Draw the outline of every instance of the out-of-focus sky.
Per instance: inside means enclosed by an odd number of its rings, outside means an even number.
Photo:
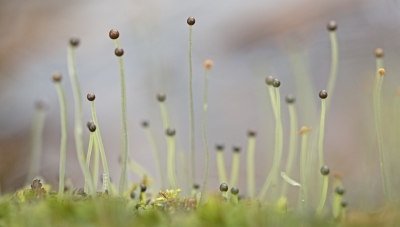
[[[325,160],[333,172],[341,172],[351,202],[358,204],[367,194],[376,205],[383,199],[372,113],[372,88],[375,67],[374,48],[384,47],[386,74],[384,86],[384,104],[388,106],[393,103],[396,89],[400,84],[397,74],[400,70],[399,38],[400,6],[398,0],[353,0],[319,1],[315,0],[229,1],[163,1],[152,0],[84,1],[16,0],[0,2],[0,161],[0,180],[3,190],[11,190],[23,184],[28,164],[30,126],[34,111],[34,101],[45,96],[48,101],[48,116],[45,124],[41,172],[47,181],[56,185],[58,171],[60,124],[57,93],[51,80],[51,72],[58,71],[65,75],[62,84],[66,91],[69,127],[67,174],[77,186],[84,183],[76,158],[73,136],[74,104],[67,68],[67,47],[69,38],[74,35],[80,38],[81,42],[76,52],[78,74],[83,94],[95,92],[97,111],[112,178],[119,179],[118,157],[121,149],[121,135],[118,61],[114,54],[114,45],[107,32],[113,27],[120,31],[120,42],[125,51],[124,57],[127,82],[129,137],[129,155],[156,174],[154,163],[144,131],[140,126],[141,120],[149,120],[163,158],[166,159],[166,148],[159,107],[155,97],[157,92],[167,93],[167,105],[173,126],[177,129],[177,151],[187,154],[189,147],[189,126],[187,89],[188,63],[187,57],[188,35],[187,16],[194,16],[197,22],[193,27],[193,51],[194,93],[196,128],[196,181],[201,182],[204,163],[204,148],[201,137],[201,123],[204,70],[202,64],[206,58],[214,61],[210,79],[208,123],[209,146],[211,151],[210,188],[218,186],[214,147],[215,142],[224,142],[226,146],[226,161],[229,174],[231,163],[231,145],[236,144],[243,146],[240,184],[245,192],[245,153],[247,129],[252,128],[258,132],[256,153],[257,187],[260,188],[271,165],[273,156],[274,121],[264,80],[267,75],[272,75],[281,80],[281,95],[294,94],[297,98],[300,126],[317,127],[320,106],[318,91],[326,88],[330,67],[330,42],[325,23],[332,19],[338,21],[339,63],[339,75],[327,118],[325,141]],[[286,163],[289,122],[287,108],[283,102],[282,107],[285,141],[282,165]],[[90,105],[83,96],[84,121],[90,120]],[[299,84],[304,79],[298,75],[310,77],[310,84]],[[384,123],[390,127],[392,119],[384,115]],[[297,166],[292,177],[299,180]],[[130,180],[139,180],[136,176],[130,174]],[[371,154],[370,162],[366,164],[367,154]],[[87,145],[88,133],[84,133]],[[290,193],[297,193],[296,189],[291,189]]]

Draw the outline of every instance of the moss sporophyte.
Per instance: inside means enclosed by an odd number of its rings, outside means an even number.
[[[108,163],[113,163],[107,157],[103,142],[94,102],[104,102],[103,98],[91,92],[86,96],[91,106],[91,117],[85,126],[83,122],[84,111],[76,61],[75,50],[82,43],[78,37],[71,37],[68,46],[68,70],[75,103],[74,146],[84,181],[83,188],[74,187],[65,173],[66,166],[71,164],[66,162],[68,129],[66,97],[62,86],[63,78],[60,73],[53,73],[52,78],[58,94],[60,109],[61,130],[58,191],[40,177],[40,160],[47,103],[37,102],[31,130],[31,158],[25,186],[19,189],[13,194],[0,194],[0,226],[27,226],[27,222],[39,226],[177,226],[283,226],[384,226],[388,223],[398,223],[400,211],[397,207],[399,201],[392,167],[388,161],[394,155],[388,150],[397,150],[395,143],[386,143],[386,137],[391,131],[382,119],[387,118],[382,101],[391,98],[396,101],[399,96],[388,97],[382,90],[386,73],[383,63],[384,52],[380,47],[375,50],[376,64],[372,103],[375,122],[381,178],[386,205],[377,214],[355,218],[347,201],[356,200],[349,196],[357,189],[346,184],[350,193],[346,194],[341,176],[330,171],[342,167],[332,164],[332,152],[325,156],[324,142],[333,140],[324,131],[330,127],[326,122],[326,116],[335,117],[329,115],[339,69],[338,41],[337,37],[338,25],[334,20],[327,23],[331,46],[330,72],[326,78],[326,89],[314,94],[320,103],[319,118],[309,125],[296,109],[304,98],[301,94],[281,96],[282,89],[290,88],[292,81],[284,79],[285,83],[274,77],[264,75],[265,81],[261,80],[266,97],[260,97],[263,101],[270,102],[271,116],[262,114],[273,122],[264,128],[264,124],[248,130],[246,147],[226,143],[226,147],[232,147],[232,152],[227,152],[223,143],[215,144],[216,155],[209,155],[210,143],[220,138],[210,137],[209,131],[215,126],[207,124],[208,111],[213,109],[213,80],[219,76],[212,60],[201,62],[192,57],[193,27],[196,21],[194,17],[190,17],[185,21],[189,27],[188,54],[188,99],[189,119],[185,128],[180,128],[181,124],[176,124],[176,116],[169,114],[167,107],[173,107],[170,102],[174,97],[161,92],[155,95],[160,108],[162,124],[148,116],[140,123],[148,140],[149,160],[153,160],[156,171],[153,178],[151,169],[141,164],[135,151],[128,150],[129,139],[137,134],[128,135],[127,88],[125,80],[124,57],[125,51],[120,47],[118,30],[112,28],[108,33],[115,45],[109,52],[118,58],[121,108],[121,150],[118,154],[120,167],[119,187],[117,188],[111,178]],[[197,75],[196,67],[202,64],[204,68],[204,84],[202,106],[201,135],[203,148],[196,147],[195,114],[198,94],[193,92],[193,72]],[[186,152],[181,150],[181,132],[188,137]],[[128,169],[141,179],[137,182],[131,182]],[[268,163],[258,157],[268,154],[273,158]],[[271,146],[258,146],[259,141],[267,141]],[[201,185],[197,175],[204,169]],[[243,129],[241,133],[244,142],[247,137]],[[286,102],[287,107],[281,108],[282,101]],[[266,137],[266,129],[273,135]],[[162,134],[166,142],[159,141]],[[227,168],[231,168],[228,180]],[[99,178],[102,185],[98,188]],[[289,121],[284,120],[287,114]],[[228,166],[225,159],[229,160]]]

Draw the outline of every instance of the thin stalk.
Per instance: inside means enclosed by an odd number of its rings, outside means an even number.
[[[174,136],[167,136],[168,148],[168,178],[170,186],[173,189],[177,189],[176,179],[175,166],[175,141]]]
[[[217,160],[218,174],[220,183],[224,183],[228,182],[227,180],[227,176],[226,172],[224,156],[222,149],[221,150],[217,150]]]
[[[209,150],[207,138],[206,127],[207,119],[208,99],[208,89],[210,69],[208,67],[206,70],[204,81],[204,88],[203,107],[202,126],[203,142],[206,154],[205,163],[205,169],[202,188],[201,193],[200,203],[203,204],[205,196],[205,190],[206,190],[209,171]]]
[[[291,173],[293,165],[293,160],[296,160],[297,152],[297,136],[298,138],[297,131],[298,128],[297,117],[296,109],[293,103],[288,105],[289,110],[290,122],[290,133],[289,152],[288,157],[286,165],[285,172],[287,175],[291,176]],[[282,196],[286,196],[287,190],[287,184],[284,184],[283,187],[282,192]]]
[[[120,79],[121,93],[121,99],[122,131],[123,139],[122,160],[121,173],[120,178],[119,191],[119,195],[122,195],[126,187],[126,182],[127,178],[126,173],[127,173],[128,151],[128,143],[127,122],[127,117],[126,96],[126,85],[125,80],[124,65],[123,58],[121,55],[119,58],[118,56],[119,64]],[[121,47],[120,46],[118,39],[114,39],[116,49],[117,48]]]
[[[237,187],[238,185],[239,168],[240,166],[240,152],[236,151],[235,150],[233,154],[232,165],[231,173],[230,184],[229,182],[230,187]]]
[[[300,133],[302,136],[301,147],[301,151],[300,170],[301,184],[302,186],[300,192],[300,197],[302,208],[305,210],[307,206],[307,167],[308,163],[306,162],[307,158],[307,153],[308,133],[309,129],[305,127],[302,127]]]
[[[272,166],[260,192],[258,196],[259,200],[264,200],[269,187],[273,179],[275,166],[277,162],[276,161],[279,147],[278,146],[279,141],[278,140],[279,128],[277,120],[277,115],[278,115],[277,111],[276,98],[273,86],[269,85],[268,88],[272,107],[274,115],[276,121],[275,132],[275,140],[274,157],[274,161]]]
[[[195,175],[196,177],[195,170],[195,131],[194,114],[193,93],[193,87],[192,60],[192,25],[190,25],[189,28],[189,35],[188,54],[188,58],[189,78],[188,82],[189,98],[189,108],[190,130],[190,143],[191,163],[191,167],[192,183],[195,182]]]
[[[323,150],[324,140],[325,119],[326,111],[326,103],[325,99],[321,99],[321,111],[319,129],[318,147],[319,155],[319,166],[323,166],[324,164],[324,154]]]
[[[94,132],[91,132],[90,135],[89,141],[88,150],[86,158],[86,165],[89,170],[90,168],[90,164],[91,156],[93,148],[93,136]],[[84,191],[87,192],[88,188],[88,179],[85,179]]]
[[[165,130],[170,127],[170,125],[168,113],[166,105],[164,101],[162,102],[160,102],[159,101],[161,110],[163,123],[164,127],[164,131]]]
[[[329,177],[330,176],[327,175],[323,176],[323,184],[322,191],[318,205],[316,212],[318,214],[320,214],[324,206],[326,200],[327,192],[329,181]]]
[[[382,129],[381,116],[381,106],[380,101],[381,97],[380,96],[383,79],[383,75],[385,75],[385,72],[383,68],[378,68],[377,73],[375,84],[374,99],[374,104],[375,122],[377,131],[378,141],[379,154],[380,160],[380,167],[383,185],[384,193],[386,200],[386,201],[389,205],[390,201],[390,197],[388,189],[388,185],[386,176],[385,165],[385,161],[383,149]],[[377,65],[378,67],[382,65],[383,64],[381,59],[377,57]]]
[[[60,105],[61,125],[61,133],[60,154],[59,175],[59,186],[58,197],[58,201],[62,201],[63,200],[64,192],[65,170],[66,160],[66,156],[67,134],[67,119],[66,114],[67,116],[66,107],[66,102],[64,92],[60,82],[56,82],[56,88],[58,93]]]
[[[333,217],[336,219],[339,218],[341,209],[342,195],[340,195],[336,193],[334,193],[334,196],[332,204],[333,208],[332,206]]]
[[[75,141],[76,150],[81,169],[85,179],[85,182],[89,182],[89,187],[94,197],[96,193],[92,191],[94,191],[92,178],[89,169],[85,165],[84,154],[83,134],[83,130],[82,125],[83,125],[82,104],[82,96],[80,87],[76,71],[75,48],[75,46],[71,44],[68,48],[68,68],[72,89],[73,87],[73,92],[75,104],[75,127],[74,131]]]
[[[97,142],[97,136],[95,132],[93,135],[94,152],[93,163],[92,172],[92,176],[94,184],[95,190],[97,191],[98,182],[99,176],[99,146]]]
[[[276,140],[277,142],[278,152],[276,156],[276,160],[274,160],[274,164],[276,165],[274,169],[274,173],[273,175],[274,177],[273,182],[275,186],[276,184],[276,188],[278,187],[279,171],[282,156],[283,148],[283,135],[282,126],[281,115],[281,111],[280,94],[279,87],[275,87],[276,103],[277,117],[276,121],[279,129],[279,133],[276,135],[278,139]],[[278,199],[276,193],[278,192],[276,189],[274,194],[275,199]]]
[[[153,177],[150,175],[148,170],[146,169],[141,165],[133,160],[128,159],[128,166],[137,176],[141,177],[142,180],[144,176],[151,178]]]
[[[255,196],[255,166],[254,162],[255,150],[255,136],[251,136],[251,134],[248,138],[247,158],[247,187],[248,194],[250,198],[254,198]]]
[[[92,117],[94,122],[96,126],[96,130],[95,132],[98,145],[102,162],[103,170],[103,191],[110,190],[108,182],[109,178],[109,171],[106,157],[103,144],[101,137],[100,130],[97,118],[95,106],[94,101],[91,101],[91,105]]]
[[[339,53],[338,47],[338,43],[337,38],[336,31],[330,31],[331,51],[331,66],[330,75],[327,87],[327,91],[329,91],[331,97],[334,91],[335,86],[337,77],[338,65],[338,51]],[[327,102],[327,108],[329,108],[331,98],[329,99]]]
[[[156,160],[157,165],[158,177],[160,181],[162,189],[166,188],[165,187],[165,184],[163,175],[161,158],[155,141],[154,136],[150,128],[149,127],[145,127],[145,129],[146,135],[150,143],[151,149]]]
[[[40,175],[40,168],[42,148],[43,135],[43,131],[46,115],[46,110],[43,103],[38,103],[35,109],[35,112],[31,128],[31,151],[29,171],[28,172],[26,182],[29,185],[34,179],[36,177]]]

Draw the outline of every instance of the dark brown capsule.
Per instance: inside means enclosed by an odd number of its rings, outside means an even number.
[[[71,37],[69,41],[70,45],[74,47],[77,47],[79,45],[80,41],[78,37]]]
[[[146,185],[142,184],[141,183],[140,188],[141,192],[145,192],[147,188]]]
[[[322,166],[320,170],[321,174],[325,176],[329,174],[330,172],[330,170],[328,166]]]
[[[226,183],[222,183],[220,186],[220,191],[223,192],[227,192],[228,190],[228,185]]]
[[[290,104],[295,103],[296,99],[293,95],[290,94],[286,96],[285,99],[288,104]]]
[[[274,82],[275,78],[271,76],[267,76],[265,82],[266,80],[266,84],[268,85],[272,85]]]
[[[194,189],[196,190],[200,188],[200,185],[198,184],[193,184],[193,189]]]
[[[62,78],[62,75],[60,73],[56,72],[52,74],[52,78],[54,82],[60,82]]]
[[[256,131],[251,129],[249,130],[248,131],[248,137],[255,137],[257,133],[256,132]]]
[[[234,146],[233,147],[233,151],[236,153],[240,152],[241,148],[240,146],[236,145]]]
[[[375,51],[375,55],[378,59],[379,58],[384,56],[384,52],[382,48],[376,48]]]
[[[235,195],[237,195],[239,193],[239,189],[236,187],[232,187],[231,189],[231,193]]]
[[[158,101],[160,102],[164,102],[166,99],[166,94],[164,93],[157,93],[157,97],[156,95]]]
[[[341,204],[342,207],[345,208],[348,206],[348,202],[344,201],[342,201]]]
[[[189,17],[187,20],[188,25],[192,26],[193,25],[195,24],[195,18],[193,17]]]
[[[96,131],[96,125],[92,122],[89,126],[89,131],[94,132]]]
[[[92,121],[88,121],[86,125],[89,130],[90,124],[95,123]]]
[[[343,195],[345,193],[345,189],[343,187],[339,186],[335,188],[335,192],[340,195]]]
[[[116,48],[115,51],[115,55],[119,57],[123,56],[124,52],[124,50],[123,49],[119,47],[120,48]]]
[[[327,29],[330,31],[334,31],[336,30],[338,26],[336,21],[332,20],[328,22],[327,25]]]
[[[166,134],[169,136],[173,136],[177,133],[176,132],[174,128],[170,128],[166,129]]]
[[[90,101],[94,101],[96,97],[95,94],[90,92],[90,93],[87,94],[87,99]]]
[[[109,37],[112,39],[117,39],[119,36],[119,31],[116,29],[111,29],[109,33]]]
[[[272,85],[276,88],[280,87],[281,83],[278,79],[275,79]]]
[[[321,90],[319,93],[319,97],[322,99],[326,99],[328,96],[328,94],[326,90]]]
[[[220,143],[215,145],[217,146],[216,147],[217,151],[223,151],[224,149],[224,144]]]
[[[142,125],[141,123],[142,127],[147,128],[149,126],[149,122],[147,121],[142,121]]]

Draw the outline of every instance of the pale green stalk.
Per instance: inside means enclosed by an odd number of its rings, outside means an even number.
[[[319,166],[323,166],[324,164],[324,154],[323,150],[324,140],[325,119],[326,111],[326,103],[325,99],[321,99],[321,112],[319,128],[319,137],[318,142],[319,160]]]
[[[94,152],[93,163],[92,172],[92,176],[94,184],[95,190],[97,191],[98,182],[99,176],[99,146],[97,142],[97,136],[95,132],[93,135]]]
[[[34,116],[31,128],[31,148],[30,163],[26,181],[26,184],[29,185],[34,179],[36,177],[40,175],[41,158],[42,148],[42,143],[43,139],[42,137],[43,131],[46,115],[46,111],[44,107],[36,107]]]
[[[175,141],[174,136],[167,136],[168,148],[168,178],[171,189],[177,189],[176,179],[175,166]]]
[[[128,166],[132,171],[134,173],[138,176],[142,178],[145,176],[149,177],[147,178],[152,178],[152,177],[148,170],[138,163],[136,161],[128,159]]]
[[[249,136],[248,140],[247,157],[247,187],[248,194],[250,198],[254,198],[255,196],[255,166],[254,162],[255,150],[255,136]]]
[[[101,138],[100,129],[97,118],[94,101],[91,101],[91,105],[92,117],[94,122],[96,126],[96,132],[95,130],[98,146],[100,151],[100,155],[102,160],[103,172],[103,191],[107,190],[110,191],[108,181],[110,177],[109,176],[109,171],[106,157],[102,140]]]
[[[120,79],[121,93],[121,100],[122,130],[123,140],[122,159],[121,174],[120,178],[119,191],[119,195],[123,194],[126,187],[126,182],[127,178],[126,173],[127,173],[128,151],[128,142],[127,121],[127,117],[126,96],[126,85],[125,80],[124,65],[123,58],[121,55],[119,58],[118,56],[119,64]],[[118,39],[114,39],[116,49],[120,47]]]
[[[301,184],[302,186],[300,192],[300,198],[303,210],[304,209],[305,211],[307,204],[307,170],[306,172],[308,162],[306,162],[307,158],[307,153],[308,133],[308,129],[303,129],[302,132],[301,152],[300,169]]]
[[[170,125],[168,113],[167,108],[165,102],[165,101],[161,102],[160,101],[160,106],[161,110],[163,123],[164,127],[164,130],[168,129]]]
[[[68,69],[72,87],[73,88],[73,92],[75,104],[75,128],[74,132],[76,149],[77,154],[81,170],[83,173],[85,180],[85,182],[89,182],[89,188],[93,196],[96,196],[96,191],[95,193],[92,177],[89,168],[85,164],[84,152],[83,135],[83,131],[82,124],[83,126],[82,113],[82,97],[79,83],[76,72],[76,66],[75,53],[74,55],[75,49],[71,44],[68,48]]]
[[[195,129],[194,114],[193,93],[193,84],[192,63],[192,26],[189,26],[189,37],[188,54],[188,58],[189,78],[188,82],[189,98],[189,108],[190,130],[190,144],[191,162],[191,166],[192,184],[196,181],[195,178],[196,174],[195,173]]]
[[[298,126],[296,109],[293,103],[292,103],[288,105],[289,110],[290,122],[290,133],[289,152],[285,170],[285,173],[290,176],[291,174],[292,169],[293,165],[293,160],[296,160],[297,152],[297,136],[298,138],[297,132]],[[282,196],[286,196],[287,190],[287,184],[283,184],[282,195]]]
[[[88,150],[86,160],[86,165],[89,170],[90,168],[90,163],[93,145],[93,136],[94,132],[90,132],[90,136],[89,141]],[[84,191],[87,192],[88,190],[88,179],[85,179]]]
[[[336,31],[330,31],[331,51],[331,66],[330,75],[327,87],[327,91],[329,91],[330,95],[330,97],[332,97],[334,90],[336,82],[337,77],[338,65],[338,44],[337,40]],[[331,99],[327,100],[327,109],[328,109],[330,105],[330,100],[333,98],[329,98]]]
[[[336,193],[334,193],[334,196],[332,204],[333,207],[332,208],[333,216],[336,220],[339,217],[341,209],[342,195],[340,195]]]
[[[218,183],[227,183],[227,177],[225,165],[224,155],[222,150],[218,150],[217,153],[217,163],[219,179],[220,182]]]
[[[152,151],[157,163],[158,177],[160,181],[161,185],[162,190],[163,189],[165,188],[165,184],[163,175],[161,158],[155,141],[154,136],[150,128],[149,127],[145,127],[145,129],[146,135],[150,143]]]
[[[58,198],[57,196],[58,201],[63,201],[64,191],[65,172],[66,158],[67,135],[67,119],[66,114],[67,116],[66,107],[66,102],[64,92],[60,82],[56,82],[56,88],[58,93],[60,105],[61,125],[61,134],[60,153],[59,174],[59,185]]]
[[[208,99],[208,89],[209,79],[210,69],[206,69],[206,71],[204,81],[204,89],[203,108],[202,127],[203,141],[206,154],[205,163],[205,169],[202,188],[201,193],[200,203],[202,203],[203,204],[205,196],[205,192],[206,190],[209,171],[209,150],[207,138],[206,127],[207,119]]]
[[[390,204],[390,197],[388,189],[388,185],[386,176],[385,165],[385,161],[383,147],[382,131],[381,114],[380,94],[383,80],[383,73],[381,76],[379,72],[380,68],[377,68],[375,85],[374,94],[374,104],[375,122],[377,131],[378,143],[380,162],[380,167],[382,179],[385,198],[387,203]],[[377,67],[379,67],[383,65],[382,59],[381,58],[377,58]]]
[[[323,184],[322,191],[318,205],[316,212],[318,214],[320,214],[324,206],[326,200],[327,192],[329,181],[329,177],[330,176],[327,175],[323,176]]]
[[[239,168],[240,166],[240,152],[234,151],[233,155],[232,164],[231,174],[230,183],[229,182],[230,187],[237,187],[238,185]]]

